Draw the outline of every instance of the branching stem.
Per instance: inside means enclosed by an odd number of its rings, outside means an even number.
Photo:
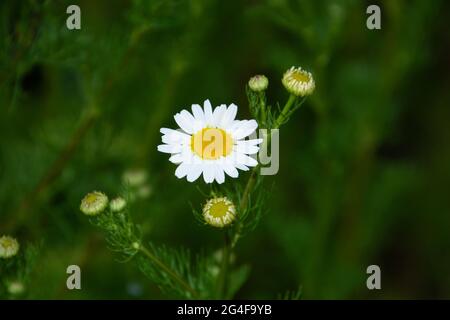
[[[198,293],[183,279],[175,272],[168,266],[165,264],[153,254],[145,247],[141,245],[140,244],[139,250],[156,265],[159,267],[168,275],[174,280],[180,284],[184,289],[191,293],[192,297],[194,298],[198,298]]]
[[[218,280],[218,297],[226,298],[227,292],[227,286],[229,263],[232,250],[236,244],[240,236],[240,226],[239,224],[231,242],[230,240],[230,236],[226,231],[225,236],[225,242],[222,253],[222,263]],[[255,186],[257,180],[257,176],[259,168],[259,164],[252,169],[252,170],[242,195],[239,210],[241,214],[247,210],[249,198]],[[277,118],[272,128],[274,129],[278,129],[299,105],[294,105],[297,99],[295,95],[291,94],[283,109]],[[270,133],[264,140],[263,147],[267,147],[270,143],[271,137]],[[301,100],[302,105],[305,99]]]
[[[291,93],[288,100],[277,119],[274,124],[273,128],[276,129],[280,127],[288,117],[288,115],[292,106],[296,99],[296,96],[292,94]]]

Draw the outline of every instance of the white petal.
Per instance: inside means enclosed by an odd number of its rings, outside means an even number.
[[[248,121],[241,121],[241,125],[238,128],[238,129],[232,132],[234,138],[238,140],[246,137],[255,131],[258,126],[257,122],[254,120],[250,120]]]
[[[192,114],[188,111],[186,110],[182,110],[180,113],[186,120],[187,121],[192,124],[196,122],[196,120]]]
[[[211,183],[213,182],[215,177],[215,173],[214,166],[211,164],[205,164],[203,170],[203,177],[205,182],[207,183]]]
[[[236,116],[238,108],[237,107],[235,104],[231,104],[225,112],[223,116],[219,125],[220,127],[225,129],[232,124]]]
[[[177,141],[182,141],[183,139],[190,138],[190,135],[189,135],[185,133],[180,130],[176,130],[168,128],[161,128],[160,131],[163,135],[163,137],[166,137],[170,141],[176,142]]]
[[[180,179],[184,177],[188,174],[189,167],[190,166],[184,163],[181,163],[177,168],[175,172],[175,176]]]
[[[254,167],[254,166],[258,165],[258,162],[254,159],[253,158],[241,153],[237,153],[236,155],[236,159],[237,163],[243,164],[250,167]]]
[[[192,112],[194,116],[195,120],[203,122],[205,121],[205,118],[203,110],[198,104],[193,104],[192,107]]]
[[[164,128],[164,127],[160,129],[160,132],[165,135],[174,133],[175,134],[180,133],[182,132],[169,128]]]
[[[244,171],[248,171],[249,169],[248,167],[243,164],[240,163],[236,163],[235,166],[236,168]]]
[[[174,118],[179,127],[186,132],[190,134],[194,133],[193,124],[193,122],[190,122],[188,117],[187,119],[186,116],[181,114],[182,113],[178,113],[174,115]]]
[[[236,152],[247,154],[254,154],[258,153],[259,149],[259,146],[240,144],[235,144],[237,145],[233,146],[233,150]]]
[[[236,145],[232,147],[234,151],[247,154],[254,154],[258,152],[260,147],[259,148],[258,144],[262,143],[263,139],[254,139],[250,140],[242,140],[236,141]]]
[[[263,139],[252,139],[248,140],[240,140],[235,143],[237,144],[241,144],[249,146],[255,146],[262,143],[263,141]]]
[[[213,114],[211,104],[209,100],[205,100],[204,103],[204,111],[205,121],[206,125],[213,125]]]
[[[180,145],[173,145],[163,144],[157,146],[157,150],[164,153],[177,153],[181,152],[182,148],[182,146]]]
[[[223,104],[215,108],[213,113],[214,123],[215,126],[220,126],[221,121],[227,109],[225,104]]]
[[[180,135],[171,134],[167,134],[162,136],[162,142],[166,144],[172,144],[170,145],[181,144],[185,144],[190,142],[190,136],[186,134]]]
[[[169,161],[175,164],[178,164],[184,161],[185,159],[181,153],[179,153],[172,155],[169,159]]]
[[[229,126],[227,129],[227,131],[232,132],[236,130],[240,127],[241,123],[241,122],[245,122],[246,120],[241,121],[239,120],[234,120]]]
[[[190,182],[197,180],[202,173],[202,166],[198,164],[194,164],[193,166],[192,164],[189,172],[187,176],[187,180]]]
[[[223,169],[227,175],[228,175],[233,178],[237,178],[239,174],[236,168],[231,164],[229,164],[225,163],[224,165],[223,163]]]
[[[225,177],[224,172],[221,166],[215,166],[215,178],[218,183],[218,184],[222,184],[225,180]]]

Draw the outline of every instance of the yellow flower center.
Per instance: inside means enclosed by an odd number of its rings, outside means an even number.
[[[204,128],[192,135],[191,140],[191,150],[196,154],[203,159],[210,160],[214,160],[220,158],[220,157],[229,155],[231,153],[233,144],[234,143],[233,139],[227,132],[222,129],[216,128]]]
[[[211,215],[215,218],[220,218],[225,216],[230,208],[230,204],[229,206],[225,201],[220,201],[213,203],[209,210],[210,215]]]
[[[91,193],[89,194],[85,197],[85,201],[87,204],[91,204],[95,203],[98,198],[97,194]]]
[[[14,246],[14,241],[13,241],[9,239],[4,239],[1,244],[5,249],[7,249]]]
[[[302,72],[297,71],[293,73],[292,76],[296,81],[301,82],[309,82],[310,79],[308,75],[307,74]]]

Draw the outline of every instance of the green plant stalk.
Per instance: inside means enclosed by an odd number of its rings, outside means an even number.
[[[229,264],[231,253],[230,239],[229,235],[227,231],[225,231],[224,241],[224,245],[222,253],[221,267],[220,272],[218,277],[217,298],[219,299],[221,298],[226,299],[227,297],[228,285],[227,287],[228,281],[227,282],[228,274]]]
[[[286,118],[287,118],[290,112],[290,110],[297,97],[295,96],[296,95],[290,94],[289,98],[281,112],[274,124],[273,129],[278,129]]]
[[[235,234],[231,242],[228,233],[225,233],[225,243],[223,249],[222,263],[218,281],[218,297],[226,298],[228,273],[230,256],[231,256],[232,250],[235,246],[240,236],[239,231],[239,225]],[[259,164],[252,169],[252,170],[243,193],[242,196],[239,208],[239,212],[243,212],[247,209],[249,197],[256,183],[256,175],[259,168]],[[293,105],[297,98],[295,95],[291,94],[282,111],[275,122],[273,129],[278,129],[283,122],[290,113]],[[270,143],[270,133],[263,143],[263,147]]]
[[[154,255],[145,247],[141,245],[140,244],[139,249],[140,251],[167,274],[171,277],[189,292],[190,292],[193,298],[198,298],[198,293],[184,280],[178,275],[169,267],[160,260]]]
[[[265,94],[266,93],[262,92],[260,93],[259,94],[259,100],[261,112],[261,116],[262,122],[263,123],[265,124],[267,119],[266,108],[265,98]]]

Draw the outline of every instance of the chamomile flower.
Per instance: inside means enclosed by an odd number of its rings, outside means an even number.
[[[297,96],[305,96],[310,95],[314,91],[315,87],[315,82],[311,73],[304,70],[300,67],[296,68],[292,67],[283,74],[282,82],[287,91]]]
[[[83,213],[87,215],[92,216],[99,214],[105,210],[108,204],[108,197],[103,193],[98,191],[94,191],[94,192],[89,193],[83,198],[81,202],[80,209]]]
[[[171,154],[169,161],[178,165],[174,175],[179,178],[186,177],[189,182],[196,181],[203,173],[203,179],[207,184],[216,181],[220,184],[225,181],[225,174],[233,178],[239,177],[238,169],[246,171],[258,164],[256,160],[249,156],[257,153],[262,139],[256,139],[244,140],[257,129],[258,125],[255,120],[235,120],[238,108],[235,104],[221,105],[212,110],[210,100],[205,100],[203,107],[196,104],[192,105],[192,113],[186,110],[177,113],[174,117],[181,130],[176,130],[165,128],[160,129],[163,144],[158,146],[158,151]]]
[[[212,226],[221,228],[227,226],[233,222],[235,218],[236,214],[236,210],[234,205],[228,198],[224,197],[217,198],[213,198],[208,201],[203,208],[203,216],[206,222]]]
[[[18,241],[14,238],[9,236],[3,236],[1,237],[0,238],[0,258],[6,258],[4,259],[10,258],[14,256],[18,253],[19,249],[19,245]]]

